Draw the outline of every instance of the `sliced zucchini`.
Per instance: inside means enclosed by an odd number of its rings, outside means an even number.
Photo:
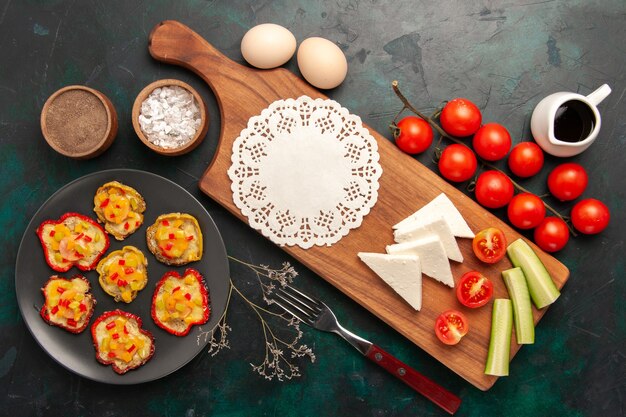
[[[512,304],[510,299],[495,299],[493,304],[491,334],[485,370],[485,374],[497,376],[507,376],[509,373],[509,367],[510,349],[512,325]]]
[[[526,280],[521,268],[518,267],[506,270],[501,273],[512,303],[514,323],[517,343],[522,344],[530,344],[534,343],[535,337],[534,324],[533,320],[531,302]]]
[[[532,248],[521,238],[511,243],[507,248],[507,254],[514,266],[521,268],[526,280],[529,292],[533,302],[538,309],[543,308],[551,304],[560,296],[560,292],[555,285],[549,273]]]

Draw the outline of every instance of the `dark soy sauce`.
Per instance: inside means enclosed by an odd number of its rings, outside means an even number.
[[[593,130],[595,125],[595,115],[589,106],[583,102],[578,100],[571,100],[562,104],[558,109],[555,116],[554,127],[554,134],[556,139],[567,142],[578,142],[586,139]]]

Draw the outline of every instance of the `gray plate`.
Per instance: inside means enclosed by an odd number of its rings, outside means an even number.
[[[18,303],[25,323],[36,340],[51,357],[72,372],[95,381],[113,384],[136,384],[161,378],[177,370],[187,363],[206,347],[211,336],[203,333],[214,329],[225,310],[229,291],[229,268],[226,251],[217,227],[204,207],[188,192],[173,182],[149,172],[124,169],[114,169],[95,173],[79,178],[60,189],[47,200],[30,221],[22,239],[16,261],[15,283]],[[114,179],[136,189],[145,199],[147,207],[143,224],[139,230],[125,240],[120,242],[111,237],[111,245],[107,253],[127,245],[137,246],[148,258],[148,284],[130,304],[115,301],[103,291],[98,282],[98,274],[94,271],[83,272],[74,267],[60,276],[69,277],[77,273],[83,274],[91,282],[91,290],[97,301],[90,325],[104,312],[118,308],[138,315],[143,321],[143,327],[152,333],[155,339],[155,354],[147,364],[120,376],[110,368],[97,362],[89,327],[79,335],[72,334],[58,327],[48,325],[39,315],[39,309],[44,301],[41,288],[51,275],[58,274],[45,263],[43,251],[35,231],[44,220],[57,219],[66,212],[77,212],[96,219],[93,209],[93,198],[98,187]],[[201,326],[194,326],[186,337],[178,337],[170,334],[155,325],[150,315],[151,299],[156,284],[166,271],[175,270],[182,274],[187,267],[193,267],[203,275],[209,291],[211,314],[209,321]],[[168,266],[160,263],[148,250],[145,235],[146,228],[153,223],[159,215],[171,212],[186,212],[197,218],[204,237],[204,252],[201,260],[179,267]]]

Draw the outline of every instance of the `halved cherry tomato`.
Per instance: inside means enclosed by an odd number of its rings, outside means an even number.
[[[503,232],[499,229],[494,227],[489,227],[477,233],[473,240],[472,245],[473,250],[477,258],[483,262],[491,264],[498,262],[505,256],[506,252],[507,242]]]
[[[458,301],[465,306],[471,308],[478,308],[488,303],[493,294],[493,285],[490,280],[479,272],[475,271],[471,271],[464,274],[461,278],[456,291]]]
[[[435,326],[435,333],[441,342],[448,345],[453,345],[458,344],[462,337],[466,335],[469,329],[466,317],[460,312],[456,310],[446,310],[436,319]]]

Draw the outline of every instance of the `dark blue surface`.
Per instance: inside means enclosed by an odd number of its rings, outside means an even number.
[[[334,308],[346,327],[372,340],[463,398],[458,415],[469,416],[601,416],[624,416],[626,392],[626,290],[624,194],[625,121],[626,5],[623,1],[454,2],[372,1],[137,1],[5,1],[0,1],[0,228],[0,287],[4,295],[0,307],[0,414],[20,416],[162,415],[181,416],[229,415],[377,416],[444,415],[440,410],[374,366],[334,336],[305,329],[304,341],[316,351],[316,363],[300,362],[302,377],[283,383],[266,380],[252,372],[250,364],[262,362],[264,349],[262,330],[253,312],[238,297],[233,298],[229,315],[231,348],[214,357],[204,352],[177,373],[158,381],[131,387],[114,387],[88,381],[66,371],[41,350],[22,322],[15,297],[14,269],[18,243],[32,215],[59,187],[85,174],[109,168],[135,168],[154,172],[183,186],[203,203],[219,227],[230,255],[251,263],[278,266],[284,261],[293,262],[300,273],[296,285],[321,297]],[[535,345],[523,347],[511,364],[511,376],[500,379],[488,393],[477,390],[239,221],[199,191],[197,181],[212,159],[219,133],[219,112],[209,88],[190,72],[153,61],[147,51],[147,37],[153,26],[163,19],[177,19],[194,29],[229,57],[242,63],[238,45],[244,33],[255,24],[271,22],[287,26],[300,42],[310,36],[324,36],[339,44],[349,60],[347,81],[327,94],[383,134],[401,105],[389,85],[397,78],[405,95],[420,109],[429,113],[443,101],[458,96],[468,97],[480,106],[485,121],[505,124],[515,143],[531,139],[528,120],[536,102],[552,92],[568,90],[587,94],[605,82],[614,90],[600,106],[603,126],[598,139],[587,152],[566,160],[580,163],[589,171],[590,183],[584,195],[605,201],[613,213],[610,227],[600,235],[575,237],[557,256],[572,272],[560,298],[540,322]],[[132,103],[141,89],[150,82],[165,77],[178,78],[193,85],[207,101],[212,123],[203,145],[188,155],[169,159],[152,153],[134,136],[130,116]],[[106,153],[91,161],[75,161],[59,155],[45,144],[39,128],[40,111],[49,94],[68,84],[84,84],[106,93],[117,109],[120,125],[116,141]],[[234,283],[260,303],[253,274],[231,263]],[[548,157],[543,172],[521,184],[538,194],[548,193],[545,181],[550,168],[564,160]],[[567,215],[572,204],[561,204],[548,197],[548,201]],[[436,170],[430,152],[417,159]],[[294,59],[285,66],[298,74]]]

